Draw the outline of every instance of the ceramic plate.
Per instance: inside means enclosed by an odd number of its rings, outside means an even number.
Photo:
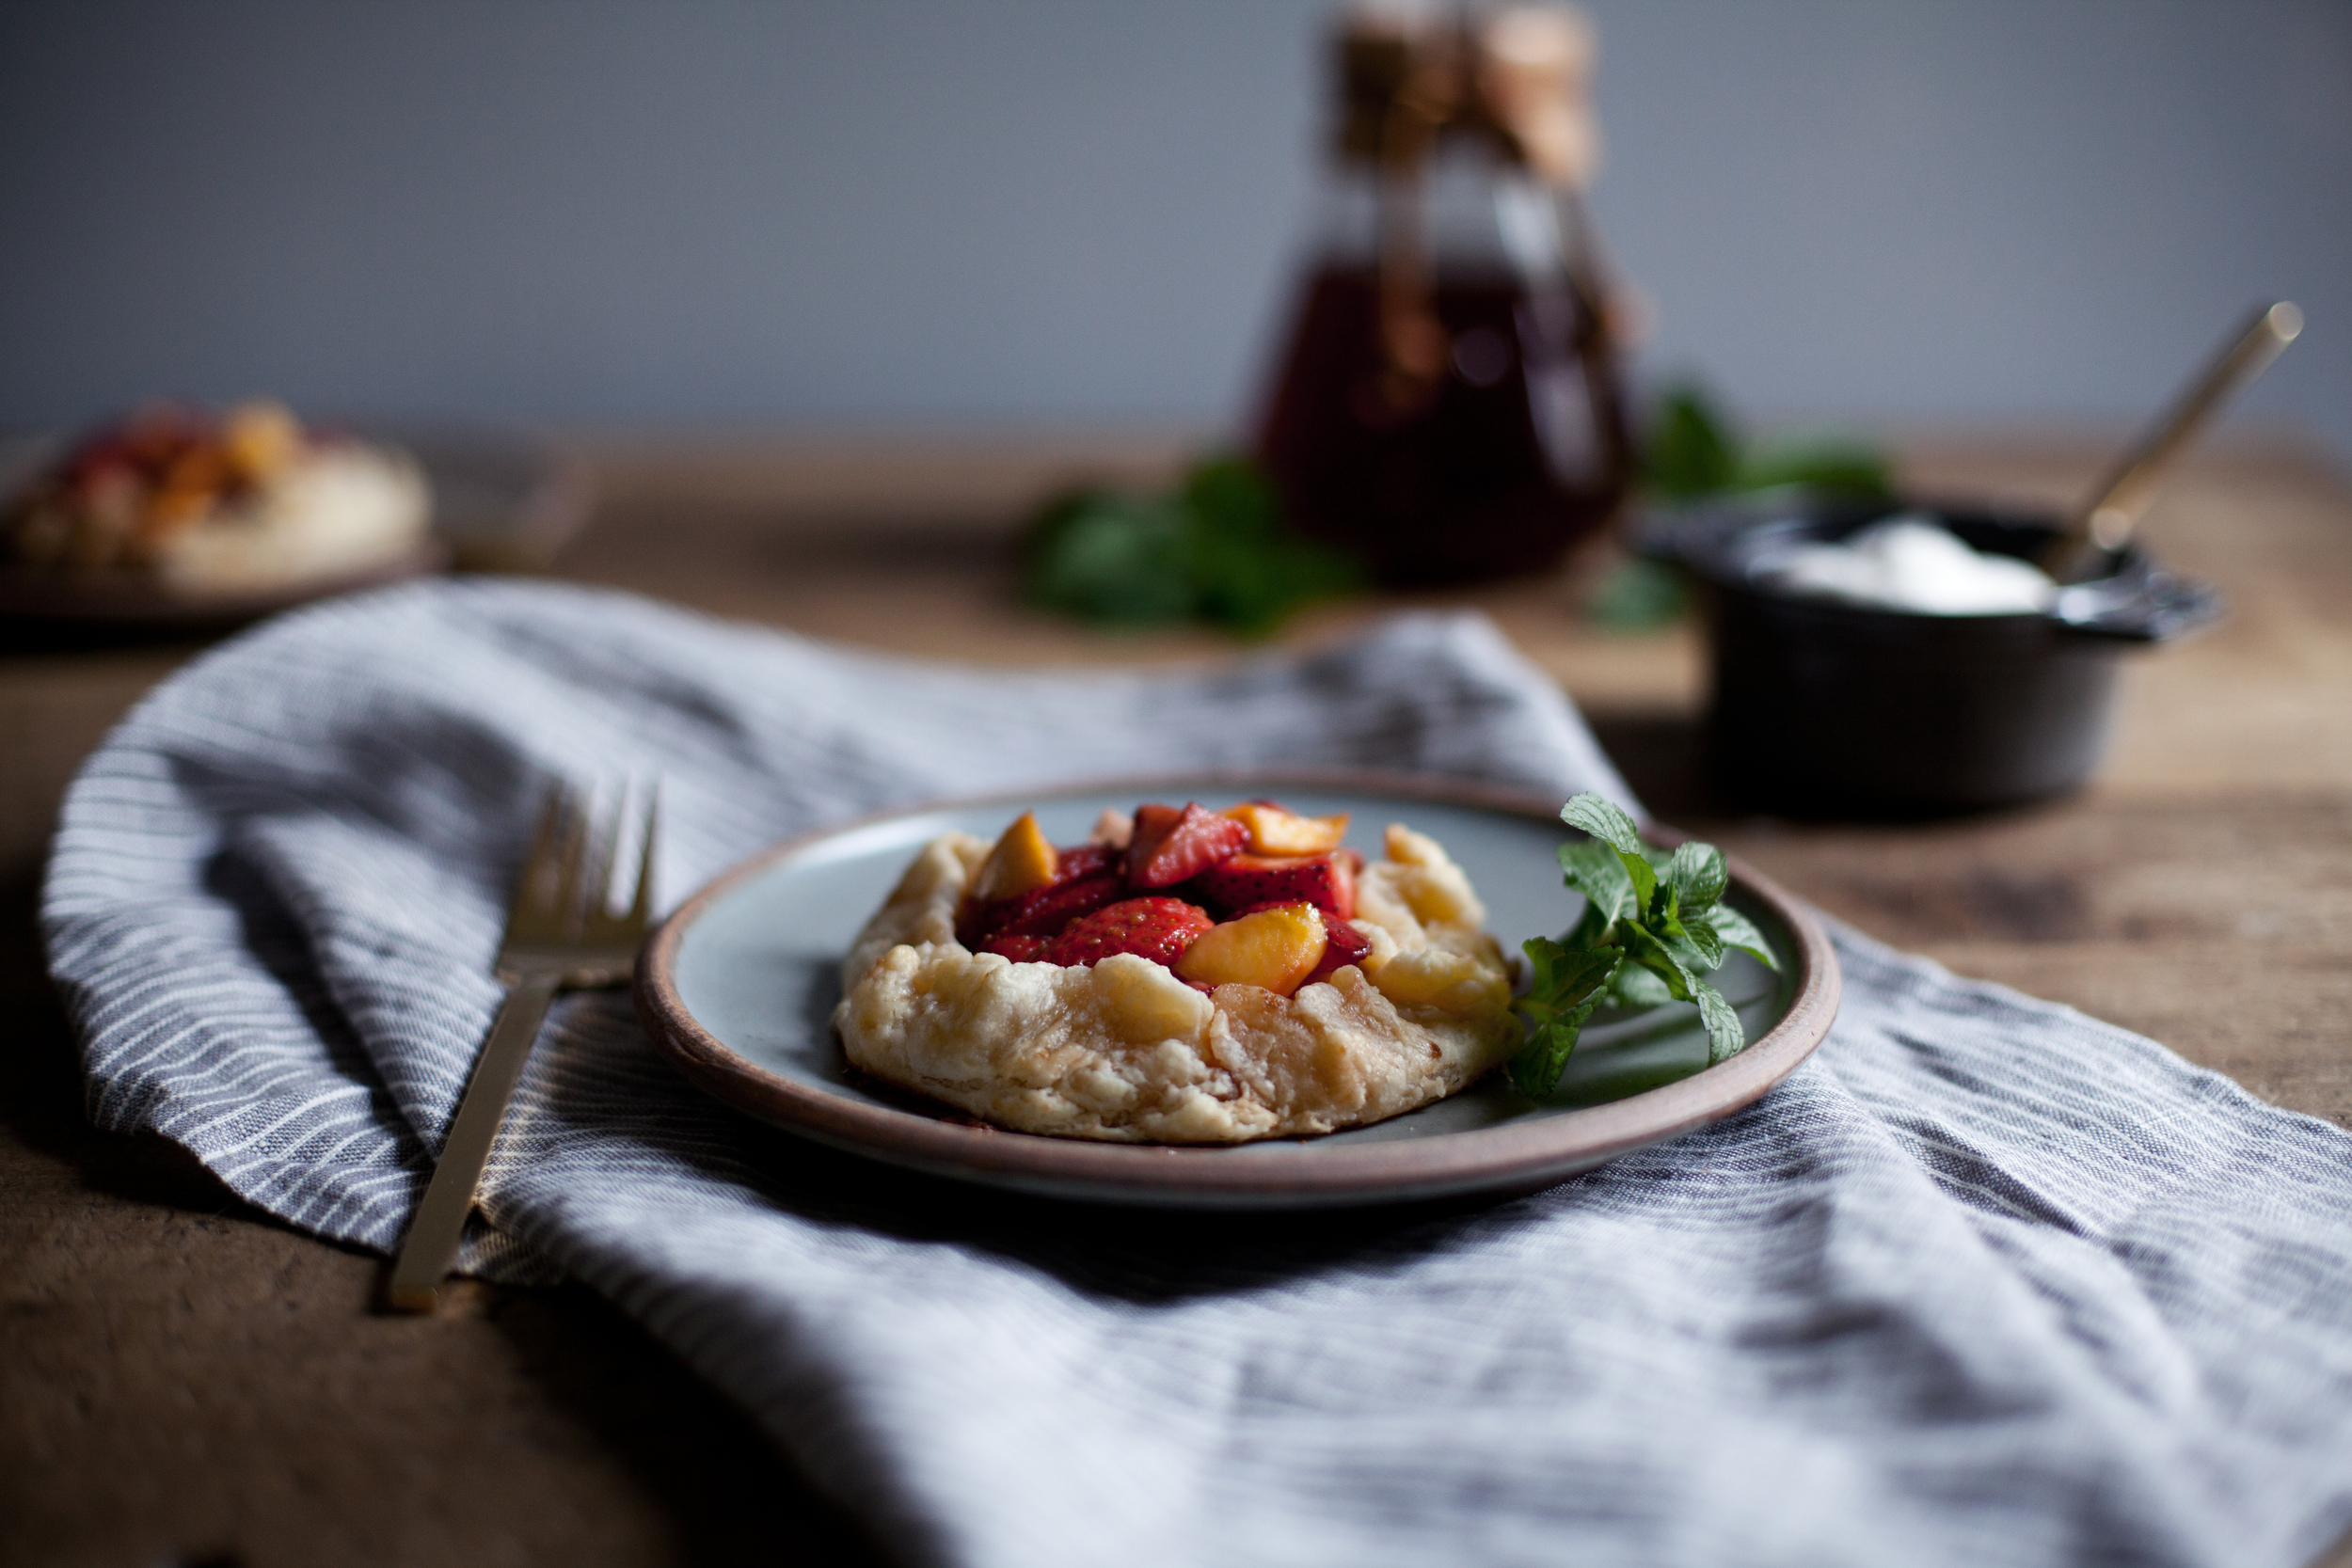
[[[1756,922],[1782,962],[1777,974],[1737,953],[1715,978],[1749,1030],[1746,1050],[1711,1069],[1694,1007],[1683,1003],[1630,1015],[1600,1014],[1586,1030],[1556,1094],[1537,1102],[1514,1094],[1497,1073],[1447,1101],[1381,1123],[1319,1137],[1214,1148],[1128,1145],[1045,1137],[994,1129],[869,1079],[849,1068],[830,1025],[843,954],[921,844],[951,829],[993,838],[1019,810],[1034,807],[1051,841],[1080,843],[1104,807],[1274,794],[1296,811],[1351,814],[1350,844],[1376,854],[1383,827],[1401,820],[1437,838],[1470,875],[1506,949],[1571,926],[1581,902],[1563,888],[1553,849],[1570,835],[1552,802],[1449,783],[1360,775],[1258,775],[1163,778],[958,803],[891,815],[782,845],[719,879],[688,901],[649,939],[638,969],[637,1005],[651,1036],[688,1077],[714,1096],[758,1117],[840,1148],[930,1173],[1066,1198],[1200,1208],[1274,1208],[1404,1201],[1476,1192],[1532,1190],[1727,1115],[1757,1099],[1817,1047],[1836,1012],[1840,982],[1835,958],[1819,924],[1776,887],[1733,861],[1729,900]]]
[[[541,571],[587,519],[594,491],[585,468],[547,444],[520,434],[491,429],[415,429],[370,426],[360,432],[367,440],[405,450],[425,470],[432,496],[432,534],[400,555],[358,571],[246,591],[177,593],[145,573],[116,571],[70,574],[30,571],[0,563],[0,622],[199,634],[232,627],[307,602],[440,571]],[[62,436],[0,437],[0,499],[13,492],[59,449]]]
[[[199,633],[234,627],[310,601],[400,581],[439,570],[449,562],[450,549],[440,539],[428,537],[401,554],[357,572],[308,578],[261,589],[211,592],[177,592],[146,574],[124,570],[72,574],[39,572],[0,565],[0,620]]]

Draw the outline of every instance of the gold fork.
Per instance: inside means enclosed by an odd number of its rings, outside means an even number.
[[[626,914],[610,912],[612,867],[623,820],[623,802],[615,800],[601,832],[592,827],[583,801],[561,786],[549,791],[515,891],[494,974],[511,987],[468,1081],[437,1163],[389,1275],[385,1301],[394,1311],[431,1311],[437,1304],[439,1287],[453,1266],[478,1184],[507,1106],[549,1006],[561,990],[627,984],[649,922],[656,814],[652,800],[645,806],[635,893]]]

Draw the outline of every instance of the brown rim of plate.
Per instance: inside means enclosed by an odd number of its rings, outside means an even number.
[[[204,627],[238,624],[322,598],[389,584],[437,571],[449,562],[451,546],[437,536],[427,535],[399,553],[356,570],[291,580],[267,587],[220,592],[172,589],[148,574],[119,568],[82,573],[0,567],[0,617],[32,621],[98,625]]]
[[[1177,1146],[1060,1138],[943,1118],[813,1089],[755,1065],[711,1036],[685,1007],[673,977],[684,933],[720,897],[818,842],[894,818],[1001,803],[1020,805],[1076,794],[1323,787],[1466,806],[1557,823],[1559,807],[1539,795],[1473,783],[1349,769],[1256,769],[1089,781],[899,808],[829,826],[765,850],[705,885],[649,934],[636,966],[635,1008],[655,1043],[695,1085],[741,1110],[834,1147],[942,1174],[1033,1188],[1087,1189],[1097,1198],[1149,1202],[1286,1199],[1308,1204],[1533,1186],[1706,1124],[1753,1102],[1802,1063],[1824,1038],[1839,1006],[1841,973],[1825,931],[1805,908],[1769,879],[1726,856],[1733,887],[1773,911],[1794,936],[1795,993],[1780,1021],[1736,1056],[1676,1082],[1597,1106],[1425,1138],[1320,1148],[1321,1139],[1274,1140],[1250,1145]],[[1649,836],[1673,844],[1689,835],[1653,826]],[[1239,1147],[1256,1151],[1247,1160],[1229,1157]]]

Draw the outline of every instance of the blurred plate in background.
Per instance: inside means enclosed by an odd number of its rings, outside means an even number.
[[[69,574],[0,565],[0,619],[19,624],[196,633],[227,629],[304,603],[447,569],[480,572],[543,571],[584,523],[593,505],[594,486],[585,466],[546,440],[516,432],[465,427],[341,426],[373,443],[404,449],[424,468],[432,492],[432,533],[413,549],[360,571],[229,593],[176,590],[141,572],[107,570]],[[61,446],[57,435],[0,436],[0,499],[14,494]]]

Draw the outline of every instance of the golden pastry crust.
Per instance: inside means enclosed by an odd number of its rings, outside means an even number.
[[[1506,965],[1468,879],[1429,837],[1391,825],[1385,861],[1368,864],[1358,880],[1358,926],[1375,945],[1370,957],[1285,998],[1256,986],[1226,985],[1206,995],[1147,958],[1121,953],[1087,968],[1021,962],[967,950],[953,935],[956,904],[990,846],[970,834],[951,833],[928,843],[860,936],[843,968],[844,997],[833,1018],[850,1060],[864,1070],[1021,1132],[1127,1142],[1226,1143],[1325,1132],[1396,1116],[1454,1093],[1502,1061],[1519,1042]]]

